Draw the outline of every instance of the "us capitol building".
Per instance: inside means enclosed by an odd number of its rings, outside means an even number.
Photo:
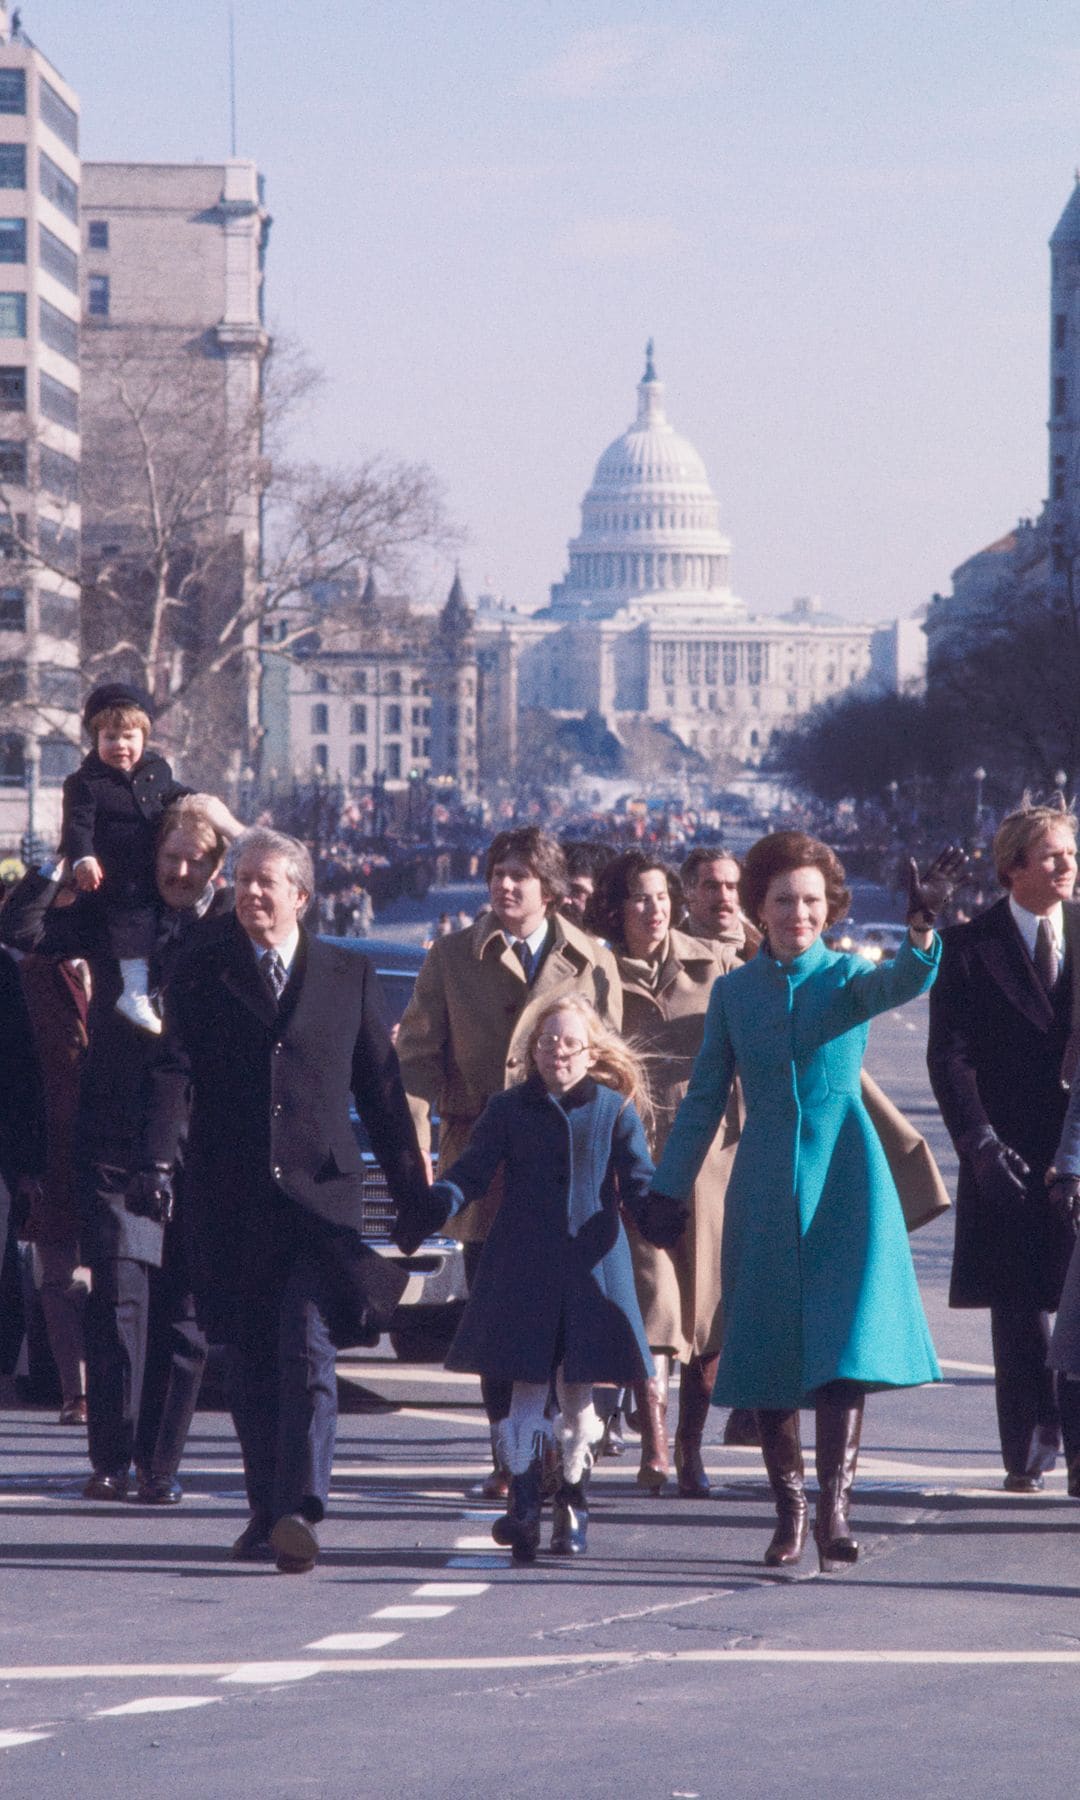
[[[923,634],[917,618],[875,626],[831,616],[813,599],[797,599],[785,614],[753,614],[730,588],[730,541],[720,528],[719,508],[699,452],[669,422],[650,340],[634,421],[602,454],[583,502],[580,534],[569,543],[569,565],[563,580],[550,587],[550,606],[531,615],[482,599],[474,627],[480,686],[481,775],[515,766],[517,726],[522,710],[541,707],[563,718],[598,712],[616,734],[628,720],[663,721],[684,744],[708,758],[724,752],[751,766],[761,760],[773,734],[816,705],[864,681],[890,690],[921,679],[925,663]]]

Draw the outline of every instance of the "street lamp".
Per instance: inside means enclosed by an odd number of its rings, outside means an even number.
[[[1054,775],[1054,780],[1056,788],[1064,800],[1069,777],[1064,769],[1058,769]]]
[[[983,787],[986,777],[986,770],[980,765],[973,772],[973,779],[975,783],[975,808],[974,821],[977,832],[981,824]]]

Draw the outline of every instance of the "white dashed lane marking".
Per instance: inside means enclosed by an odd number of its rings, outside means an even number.
[[[397,1603],[376,1610],[370,1616],[375,1619],[418,1620],[430,1620],[446,1617],[455,1610],[454,1606],[425,1604]]]
[[[222,1682],[253,1685],[304,1680],[323,1672],[326,1665],[318,1662],[281,1661],[277,1662],[256,1662],[241,1665],[221,1674],[219,1678]]]
[[[52,1734],[48,1732],[11,1729],[13,1730],[0,1730],[0,1750],[46,1741]]]
[[[157,1713],[178,1712],[221,1703],[221,1696],[152,1696],[134,1700],[94,1712],[89,1716],[100,1719]]]
[[[332,1634],[308,1644],[304,1647],[310,1650],[368,1652],[382,1649],[399,1640],[402,1634],[398,1632],[363,1632],[347,1633]]]

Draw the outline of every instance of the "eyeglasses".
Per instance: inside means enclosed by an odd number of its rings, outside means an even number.
[[[552,1053],[562,1048],[568,1055],[573,1056],[582,1052],[588,1048],[587,1044],[579,1038],[574,1037],[545,1034],[536,1039],[536,1048],[548,1053]]]

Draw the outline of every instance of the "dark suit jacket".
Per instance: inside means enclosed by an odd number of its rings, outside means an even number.
[[[1056,1309],[1072,1245],[1072,1233],[1049,1207],[1044,1177],[1058,1143],[1067,1101],[1061,1067],[1070,1031],[1074,966],[1080,951],[1080,903],[1064,906],[1066,961],[1052,999],[1045,993],[1004,898],[971,922],[945,931],[939,977],[930,995],[929,1074],[942,1116],[960,1156],[955,1247],[949,1304],[958,1307],[1009,1305]],[[1026,1160],[1032,1171],[1025,1198],[990,1208],[978,1195],[968,1150],[988,1125]]]
[[[43,1092],[27,1009],[15,960],[0,950],[0,1172],[12,1193],[20,1177],[44,1173],[44,1123]],[[0,1260],[5,1247],[0,1236]]]
[[[127,1212],[118,1192],[105,1202],[91,1172],[100,1163],[130,1173],[159,1159],[149,1133],[152,1078],[163,1049],[160,1040],[137,1028],[114,1010],[121,988],[119,970],[108,950],[104,920],[91,895],[81,895],[70,907],[53,907],[58,885],[31,869],[11,893],[0,913],[0,941],[52,958],[85,957],[91,969],[92,994],[87,1021],[89,1044],[82,1071],[75,1135],[80,1197],[82,1254],[93,1263],[109,1256],[129,1257],[160,1265],[164,1242],[161,1224]],[[219,889],[203,917],[162,911],[160,940],[151,970],[163,984],[188,943],[212,939],[231,910],[231,894]],[[182,1140],[187,1101],[182,1083],[168,1090],[176,1114],[168,1123],[170,1154]],[[164,1126],[159,1106],[155,1108],[155,1130],[160,1134]]]
[[[167,1161],[176,1107],[168,1092],[170,1082],[191,1082],[192,1110],[185,1160],[185,1193],[190,1209],[195,1284],[212,1336],[226,1333],[236,1297],[251,1296],[268,1276],[260,1260],[264,1242],[282,1216],[303,1222],[308,1246],[316,1242],[330,1251],[355,1302],[353,1320],[340,1320],[335,1334],[340,1342],[370,1339],[375,1316],[383,1325],[405,1286],[405,1274],[375,1256],[358,1236],[362,1222],[363,1162],[350,1122],[351,1094],[401,1215],[412,1217],[425,1211],[427,1182],[373,966],[366,957],[302,933],[287,987],[277,1007],[264,983],[253,946],[235,920],[212,945],[183,959],[166,993],[167,1059],[160,1072],[162,1129],[155,1142],[155,1156]]]

